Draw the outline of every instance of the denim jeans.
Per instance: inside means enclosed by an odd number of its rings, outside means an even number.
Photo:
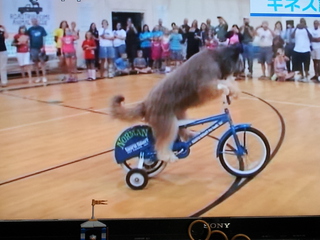
[[[244,69],[246,65],[246,60],[248,63],[248,69],[251,74],[252,74],[253,70],[253,65],[254,51],[252,43],[244,43],[243,46],[243,53],[244,65]]]
[[[116,47],[115,48],[115,57],[116,59],[122,57],[120,56],[124,53],[126,53],[126,45],[121,45]]]

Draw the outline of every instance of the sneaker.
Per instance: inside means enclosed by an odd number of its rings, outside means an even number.
[[[60,75],[59,80],[60,81],[64,81],[68,78],[64,75]]]
[[[257,79],[262,80],[266,80],[266,76],[264,75],[261,76]]]
[[[35,81],[35,83],[40,83],[41,82],[41,78],[37,78]]]
[[[73,78],[69,77],[68,77],[65,82],[68,83],[72,83],[73,82]]]
[[[320,75],[317,79],[320,83]]]
[[[277,79],[277,75],[275,73],[271,78],[272,81],[276,81]]]
[[[319,77],[315,75],[315,77],[314,75],[311,79],[310,77],[310,80],[318,80],[319,78]]]
[[[301,81],[303,78],[304,77],[299,74],[297,74],[294,76],[294,80],[297,81]]]
[[[76,77],[72,77],[71,80],[72,83],[74,83],[78,82],[78,78]]]
[[[301,78],[299,81],[301,82],[305,82],[305,83],[309,82],[308,78],[306,77]]]
[[[43,77],[42,80],[43,83],[46,83],[47,82],[47,78],[45,77]]]
[[[247,78],[252,79],[253,77],[252,78],[252,73],[248,73],[250,74],[247,74]]]

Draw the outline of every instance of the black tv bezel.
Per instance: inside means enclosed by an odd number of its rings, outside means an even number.
[[[188,228],[195,220],[203,220],[212,226],[218,226],[210,230],[219,230],[225,233],[230,239],[237,234],[245,234],[253,240],[268,239],[285,239],[296,240],[300,239],[313,240],[320,240],[320,216],[291,216],[285,217],[278,217],[213,217],[195,218],[191,217],[183,218],[172,218],[108,219],[99,219],[99,221],[107,225],[108,233],[108,239],[113,240],[162,240],[166,239],[175,240],[185,240],[190,239],[188,232]],[[80,225],[89,219],[65,219],[63,220],[16,220],[0,221],[0,233],[1,239],[15,240],[34,239],[39,240],[44,239],[48,240],[53,239],[65,240],[80,239]],[[219,227],[219,223],[229,223],[227,228]]]

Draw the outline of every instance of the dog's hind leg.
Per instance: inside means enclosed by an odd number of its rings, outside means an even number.
[[[192,132],[192,131],[186,128],[179,128],[179,135],[183,141],[187,141],[192,138],[197,134],[196,132]],[[178,120],[182,120],[187,119],[186,111],[184,110],[180,110],[176,112],[176,115]]]
[[[176,117],[172,114],[172,116],[162,116],[158,118],[156,122],[150,122],[151,127],[152,127],[156,142],[155,144],[155,148],[157,152],[157,158],[160,160],[168,162],[173,162],[177,160],[179,160],[178,159],[172,151],[172,147],[178,133],[178,122]]]

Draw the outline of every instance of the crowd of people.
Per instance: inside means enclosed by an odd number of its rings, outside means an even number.
[[[183,23],[180,27],[175,23],[171,23],[171,28],[164,27],[161,18],[151,30],[147,24],[140,28],[135,26],[132,20],[128,17],[125,28],[118,22],[115,29],[111,28],[107,20],[102,20],[100,29],[95,23],[91,24],[81,45],[87,68],[87,80],[91,81],[100,78],[129,74],[160,72],[165,73],[172,71],[195,54],[205,48],[212,49],[222,46],[237,44],[242,45],[244,62],[247,67],[247,74],[243,73],[235,76],[237,80],[253,77],[253,62],[255,57],[254,48],[254,42],[256,38],[259,48],[258,59],[262,73],[260,80],[266,79],[282,81],[292,79],[309,82],[310,58],[313,62],[315,75],[310,79],[320,81],[320,34],[319,21],[315,20],[312,27],[308,28],[305,19],[301,18],[299,23],[295,28],[292,21],[287,21],[285,30],[279,20],[272,30],[266,20],[260,25],[255,28],[251,26],[249,17],[244,17],[241,26],[234,24],[230,29],[226,20],[219,15],[217,26],[212,26],[210,18],[198,25],[198,21],[194,20],[189,27],[188,19],[184,19]],[[28,77],[31,83],[31,71],[30,58],[33,63],[37,78],[36,82],[47,82],[45,64],[46,58],[44,37],[48,36],[46,30],[38,24],[38,19],[31,19],[32,26],[28,29],[24,26],[19,27],[18,33],[14,37],[12,43],[17,49],[17,59],[21,68],[22,77]],[[56,43],[57,55],[62,73],[59,80],[69,82],[77,82],[77,47],[80,37],[80,31],[76,29],[76,23],[72,22],[69,27],[68,21],[62,21],[59,26],[54,32],[54,39]],[[7,85],[7,79],[6,64],[7,60],[5,40],[9,36],[4,26],[0,25],[0,66],[2,87]],[[99,76],[95,76],[98,70]],[[40,67],[42,76],[40,76]]]

